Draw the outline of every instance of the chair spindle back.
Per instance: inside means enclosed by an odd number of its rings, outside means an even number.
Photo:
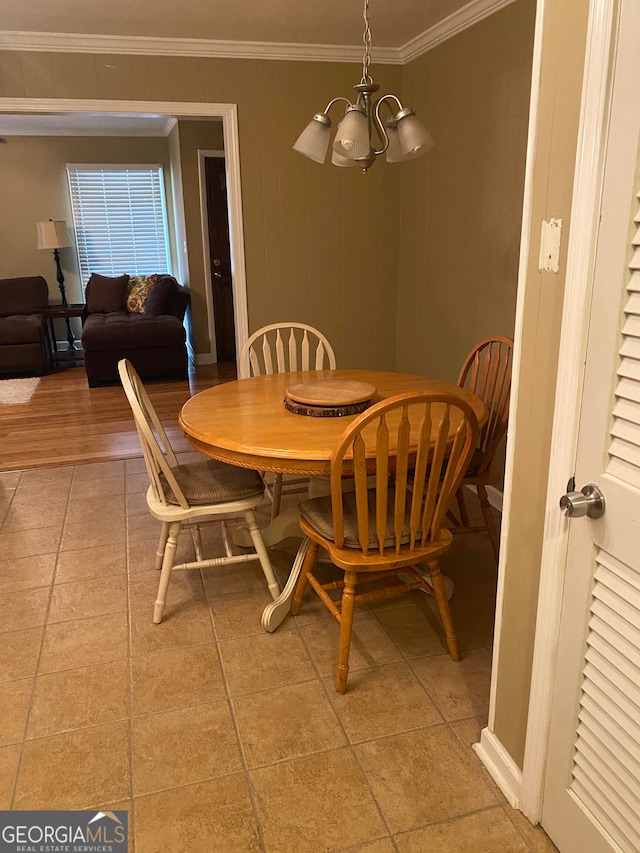
[[[375,525],[373,536],[380,554],[392,546],[397,554],[423,547],[435,537],[443,522],[450,503],[459,485],[478,440],[478,422],[471,406],[453,394],[426,392],[418,394],[408,393],[384,400],[365,411],[344,432],[332,456],[330,478],[335,543],[343,548],[345,536],[345,495],[342,484],[345,477],[353,477],[359,544],[364,555],[368,557],[372,536],[371,523]],[[370,489],[373,474],[376,486]],[[387,522],[392,508],[392,523]],[[448,437],[453,427],[453,441]]]
[[[506,431],[508,422],[511,384],[513,349],[513,340],[503,336],[493,336],[481,340],[468,355],[463,364],[457,381],[458,385],[472,392],[482,399],[488,409],[488,420],[481,430],[477,448],[482,452],[482,459],[479,465],[473,467],[477,474],[483,473],[490,467],[499,444]]]
[[[241,352],[239,372],[241,379],[256,375],[301,371],[331,369],[336,369],[336,359],[331,345],[325,336],[312,326],[300,323],[279,323],[266,326],[255,332],[246,342]]]

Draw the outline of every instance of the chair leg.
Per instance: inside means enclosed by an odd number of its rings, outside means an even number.
[[[308,581],[307,573],[313,570],[319,550],[319,544],[311,539],[301,568],[294,595],[292,601],[290,611],[292,615],[297,615],[301,606]]]
[[[460,515],[461,526],[465,527],[469,527],[469,519],[467,510],[466,505],[464,493],[464,486],[461,485],[458,490],[456,494],[456,498]]]
[[[171,576],[172,569],[174,564],[180,530],[180,522],[176,521],[168,524],[168,534],[163,557],[161,574],[153,614],[153,623],[160,624],[162,620],[166,603],[166,598]]]
[[[193,542],[196,559],[197,561],[201,561],[203,559],[202,542],[200,526],[196,525],[191,528],[192,543]]]
[[[162,522],[162,527],[157,551],[155,559],[155,567],[157,570],[161,570],[168,536],[169,534],[169,522]]]
[[[255,514],[253,510],[248,510],[245,515],[250,535],[268,585],[269,592],[274,600],[278,598],[280,594],[280,587],[274,573],[268,553],[260,530],[257,524]]]
[[[483,485],[477,485],[477,492],[483,516],[489,537],[490,538],[496,562],[498,562],[499,556],[499,534],[491,506],[489,502],[486,490]]]
[[[431,584],[440,615],[450,656],[454,661],[458,661],[460,658],[456,634],[452,619],[444,582],[437,559],[428,562]]]
[[[283,474],[276,474],[274,480],[272,487],[272,496],[271,519],[272,521],[279,515],[280,511],[283,483]]]
[[[355,606],[355,586],[357,579],[357,573],[346,571],[344,578],[344,585],[341,602],[339,651],[335,688],[338,693],[345,693],[349,667],[349,659],[352,629]]]

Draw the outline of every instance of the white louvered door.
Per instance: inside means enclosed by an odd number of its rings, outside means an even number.
[[[640,852],[640,164],[640,2],[627,0],[621,5],[614,78],[599,227],[595,249],[595,269],[575,476],[576,489],[596,482],[605,496],[606,510],[602,519],[573,518],[570,523],[568,559],[563,594],[560,638],[544,794],[542,825],[562,853]]]

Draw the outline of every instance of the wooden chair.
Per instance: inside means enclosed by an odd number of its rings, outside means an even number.
[[[336,370],[336,359],[332,346],[324,335],[312,326],[303,323],[285,322],[265,326],[253,333],[242,348],[239,363],[240,378],[247,378],[251,376],[286,372],[329,369]],[[282,493],[290,494],[306,492],[309,478],[283,478],[283,474],[275,474],[272,482],[265,480],[265,487],[272,502],[272,520],[280,513]]]
[[[451,545],[452,533],[442,526],[450,503],[459,486],[478,439],[478,421],[471,407],[453,394],[426,392],[403,394],[377,403],[355,419],[345,430],[332,454],[330,472],[331,495],[300,502],[300,526],[306,537],[301,548],[307,548],[290,612],[297,615],[308,582],[341,626],[336,681],[336,692],[345,692],[355,603],[394,597],[419,588],[436,599],[451,659],[459,660],[458,645],[438,559]],[[322,584],[313,573],[320,546],[326,549],[332,562],[345,572],[343,580]],[[343,492],[343,478],[353,477],[353,491]],[[428,581],[414,565],[426,562],[429,570]],[[341,599],[333,600],[328,591],[341,590]],[[357,594],[356,589],[365,583],[374,587]],[[375,486],[368,487],[374,474]],[[411,442],[418,451],[410,452]]]
[[[118,363],[119,375],[133,414],[150,482],[147,494],[147,505],[152,516],[163,523],[156,559],[156,568],[161,571],[153,615],[154,624],[162,621],[172,571],[209,567],[246,562],[257,558],[260,562],[272,598],[277,598],[280,592],[261,533],[257,525],[254,510],[264,500],[264,486],[259,473],[209,459],[183,464],[179,463],[138,374],[126,358]],[[251,553],[233,554],[226,524],[227,519],[240,517],[246,522],[255,550]],[[225,556],[207,559],[203,558],[200,527],[219,523],[222,527]],[[195,561],[179,564],[174,563],[179,534],[182,527],[190,528],[197,557]]]
[[[481,340],[468,355],[463,364],[457,381],[458,385],[471,391],[481,398],[487,407],[489,415],[486,423],[480,433],[478,444],[457,494],[458,517],[451,511],[448,516],[453,523],[453,533],[465,533],[488,532],[497,562],[499,553],[499,532],[487,495],[486,486],[498,484],[501,474],[492,464],[498,447],[507,430],[512,368],[513,340],[503,336],[492,336]],[[475,487],[484,521],[483,525],[471,525],[466,506],[464,489],[467,485]]]

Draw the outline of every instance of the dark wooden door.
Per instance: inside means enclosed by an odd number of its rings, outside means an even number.
[[[205,166],[209,245],[209,259],[213,292],[214,324],[216,340],[217,363],[236,362],[235,332],[235,322],[231,266],[225,166],[224,157],[205,157]]]

